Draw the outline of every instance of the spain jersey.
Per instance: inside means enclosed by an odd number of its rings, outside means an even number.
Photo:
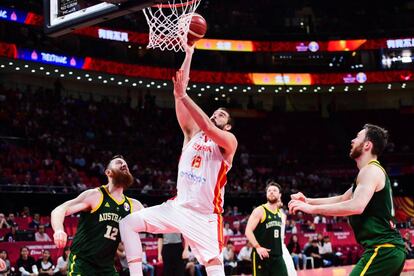
[[[230,164],[224,159],[219,146],[202,132],[198,132],[183,149],[178,167],[177,192],[176,203],[184,207],[189,208],[204,214],[213,214],[211,213],[221,214],[223,210],[224,188],[228,179],[226,175],[230,168]]]

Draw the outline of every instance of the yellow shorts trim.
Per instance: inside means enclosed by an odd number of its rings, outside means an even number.
[[[70,267],[70,270],[68,275],[71,276],[73,275],[73,272],[75,263],[76,255],[73,255],[72,263]]]
[[[392,244],[382,244],[380,245],[376,245],[374,251],[374,253],[369,260],[360,275],[360,276],[364,276],[367,270],[368,270],[374,259],[378,254],[378,250],[381,248],[391,248],[396,246]]]

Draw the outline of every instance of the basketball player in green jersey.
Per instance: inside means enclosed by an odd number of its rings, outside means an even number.
[[[380,164],[377,159],[386,146],[388,138],[388,131],[376,125],[366,124],[352,141],[350,155],[356,162],[359,172],[355,182],[351,188],[342,195],[328,198],[319,198],[315,199],[307,198],[301,193],[291,195],[292,199],[289,204],[289,209],[292,214],[301,211],[312,214],[319,214],[331,216],[348,216],[357,240],[365,249],[363,256],[356,265],[350,275],[354,276],[359,275],[399,275],[404,266],[405,258],[404,244],[401,235],[395,228],[393,220],[394,213],[391,184],[389,178],[384,169]]]
[[[253,276],[281,276],[296,275],[293,264],[287,249],[285,250],[290,261],[285,261],[283,257],[284,235],[285,216],[279,208],[281,205],[281,189],[280,185],[273,181],[269,181],[266,187],[266,191],[267,203],[255,208],[248,220],[245,232],[246,236],[255,249],[252,252]],[[287,273],[291,271],[294,273]]]
[[[64,203],[53,210],[51,214],[51,221],[54,232],[54,242],[58,248],[62,248],[66,245],[67,239],[67,235],[64,231],[64,217],[81,211],[76,234],[74,238],[68,264],[68,275],[80,275],[84,276],[89,275],[117,275],[114,266],[114,260],[120,240],[119,227],[119,221],[124,217],[131,213],[139,210],[143,208],[139,201],[126,197],[123,193],[125,189],[132,185],[133,181],[133,177],[129,171],[127,164],[122,156],[116,156],[108,163],[105,173],[108,179],[108,184],[94,189],[90,189],[83,192],[77,197]]]

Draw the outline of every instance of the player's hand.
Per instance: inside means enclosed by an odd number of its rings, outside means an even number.
[[[290,214],[296,214],[298,210],[299,211],[302,211],[306,213],[311,214],[313,213],[313,206],[304,202],[300,200],[291,200],[288,205]]]
[[[173,77],[174,91],[174,93],[175,97],[179,99],[180,98],[185,97],[186,93],[187,83],[188,85],[188,80],[185,80],[183,75],[184,73],[182,69],[179,69],[176,73],[175,77]]]
[[[4,271],[6,268],[6,264],[4,260],[0,258],[0,271]]]
[[[190,56],[194,53],[195,45],[196,44],[190,45],[192,46],[188,45],[188,39],[186,35],[181,37],[180,38],[180,39],[184,49],[187,56],[190,55]]]
[[[307,198],[306,197],[303,193],[299,192],[295,194],[291,194],[291,199],[294,200],[299,200],[305,202],[307,202]]]
[[[163,263],[163,259],[161,254],[159,255],[158,256],[158,261],[159,263]]]
[[[60,230],[59,230],[55,232],[53,236],[55,245],[58,247],[56,248],[64,248],[66,246],[67,240],[67,235],[64,231]]]
[[[263,258],[269,258],[269,253],[267,253],[271,251],[272,250],[262,247],[258,247],[257,249],[256,247],[256,252],[257,252],[261,260],[263,260]]]

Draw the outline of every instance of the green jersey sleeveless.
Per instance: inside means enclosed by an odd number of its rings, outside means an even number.
[[[369,163],[377,166],[382,169],[385,175],[385,185],[383,189],[374,193],[371,199],[362,214],[358,215],[349,216],[350,223],[352,227],[357,241],[365,248],[373,247],[377,245],[386,244],[393,244],[399,246],[404,246],[404,243],[400,234],[395,228],[394,223],[394,211],[392,197],[392,192],[390,180],[384,169],[378,161],[374,160]],[[356,188],[356,183],[353,183],[352,192],[354,192]]]
[[[282,250],[281,230],[282,226],[282,216],[279,209],[275,212],[273,212],[264,205],[262,205],[264,212],[263,216],[261,220],[253,232],[256,239],[260,245],[265,248],[270,249],[269,255],[276,257],[283,255]]]
[[[116,201],[110,194],[105,186],[101,186],[99,189],[103,196],[100,204],[93,210],[89,212],[82,212],[80,218],[75,236],[71,248],[72,253],[77,257],[92,264],[97,268],[108,267],[113,267],[114,263],[114,259],[120,240],[119,225],[119,221],[126,216],[131,213],[132,205],[130,199],[126,197],[120,202]]]

